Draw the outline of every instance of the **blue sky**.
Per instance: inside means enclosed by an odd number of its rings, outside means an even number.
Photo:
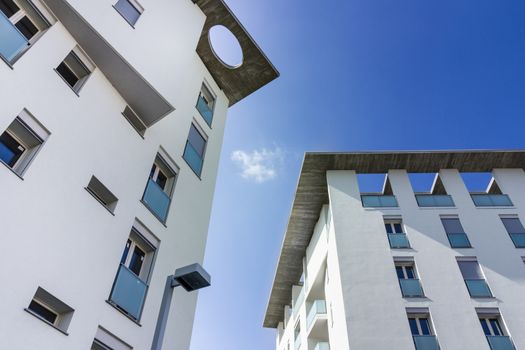
[[[272,349],[275,345],[275,332],[261,327],[304,151],[340,151],[409,149],[525,148],[525,3],[521,0],[438,0],[338,0],[315,1],[309,0],[227,0],[228,4],[281,72],[280,78],[232,108],[229,113],[209,233],[205,265],[214,278],[212,287],[200,292],[191,350]]]

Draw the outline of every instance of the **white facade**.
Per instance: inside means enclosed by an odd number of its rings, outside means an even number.
[[[414,169],[419,161],[425,172],[437,172],[445,192],[434,185],[434,195],[446,193],[454,203],[435,202],[430,206],[420,204],[431,197],[427,193],[418,205],[407,170],[394,167],[396,154],[391,155],[391,164],[384,165],[390,186],[385,186],[385,193],[374,194],[383,197],[388,194],[395,196],[398,206],[367,205],[367,199],[362,199],[356,172],[363,173],[364,165],[356,161],[354,170],[351,165],[326,168],[326,187],[328,202],[324,204],[303,255],[303,282],[292,287],[292,297],[288,306],[284,306],[282,319],[271,319],[277,330],[276,350],[298,349],[334,350],[360,349],[525,349],[525,334],[522,330],[525,323],[525,304],[522,296],[525,294],[525,242],[520,242],[525,231],[517,222],[525,222],[525,174],[521,160],[502,167],[498,153],[489,153],[477,170],[476,163],[468,171],[487,171],[488,166],[499,188],[477,196],[475,204],[460,173],[465,170],[451,167],[441,168],[438,163],[424,158],[427,154],[418,154],[410,161]],[[298,236],[293,229],[299,221],[294,221],[295,204],[281,257]],[[459,266],[461,263],[477,261],[480,267],[475,278],[463,275]],[[443,220],[459,220],[461,227],[447,233]],[[304,169],[299,185],[297,199],[309,189],[301,189],[309,172]],[[392,228],[393,233],[388,235],[385,224],[400,223],[401,230]],[[510,219],[518,228],[508,230],[502,221]],[[396,237],[408,241],[409,247],[396,246]],[[429,331],[415,319],[427,319]],[[487,198],[501,199],[497,204],[483,202]],[[374,162],[373,155],[365,155],[361,160]],[[493,326],[482,327],[479,321],[493,323]],[[278,276],[288,269],[278,267]],[[395,236],[395,229],[406,236]],[[410,317],[415,327],[412,329],[409,323]],[[301,332],[294,332],[299,323]],[[271,306],[276,294],[270,300]]]
[[[0,61],[0,134],[5,133],[17,116],[22,118],[24,132],[11,126],[9,134],[27,150],[15,164],[8,164],[11,155],[2,141],[0,180],[2,191],[2,241],[4,245],[1,261],[0,277],[5,282],[0,294],[0,348],[5,349],[106,349],[101,345],[92,345],[95,337],[110,349],[150,349],[166,279],[177,268],[203,260],[215,183],[228,105],[233,104],[220,86],[222,77],[205,64],[196,49],[207,18],[202,6],[190,1],[139,1],[144,11],[132,27],[114,7],[118,0],[14,1],[20,10],[34,5],[49,23],[14,60],[6,55],[14,49],[5,47],[13,29],[5,24],[9,15],[0,14],[0,50],[4,62]],[[165,349],[189,349],[197,295],[175,287],[164,343]],[[143,307],[129,313],[124,302],[111,294],[126,244],[131,235],[146,255],[134,263],[131,251],[123,262],[127,269],[141,269],[136,284],[147,284]],[[91,72],[81,88],[70,86],[58,67],[74,48]],[[206,140],[201,173],[192,169],[184,154],[192,124]],[[153,163],[160,158],[169,175],[162,194],[145,195]],[[203,82],[214,96],[212,123],[208,124],[196,107]],[[132,106],[147,129],[137,131],[122,114],[126,106]],[[57,320],[44,321],[31,304],[34,297],[40,305],[59,316]],[[38,146],[26,145],[22,134],[35,133]],[[85,190],[93,175],[102,185],[91,191]],[[107,189],[118,201],[103,205]],[[167,215],[157,215],[158,195]],[[2,0],[3,10],[13,4]],[[136,288],[130,285],[121,287],[121,291]],[[127,297],[136,298],[131,290]]]

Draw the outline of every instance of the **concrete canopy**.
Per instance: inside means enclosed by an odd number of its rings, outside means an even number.
[[[269,328],[276,328],[284,319],[284,306],[290,304],[292,297],[292,286],[299,284],[303,266],[302,261],[311,238],[322,207],[329,202],[327,189],[326,174],[327,170],[354,170],[358,173],[385,173],[393,169],[404,169],[410,172],[437,172],[442,169],[457,169],[462,172],[489,172],[497,168],[525,168],[525,150],[496,151],[492,150],[466,150],[464,151],[408,151],[386,152],[330,153],[306,153],[304,159],[294,200],[279,259],[263,325]]]

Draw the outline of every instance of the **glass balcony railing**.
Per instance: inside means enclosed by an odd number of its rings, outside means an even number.
[[[20,32],[9,20],[1,11],[0,13],[0,53],[8,62],[12,62],[15,58],[18,55],[30,44],[25,37]]]
[[[136,320],[139,319],[144,304],[146,293],[148,287],[146,283],[144,282],[124,265],[120,265],[111,293],[109,301],[124,311],[130,316]]]
[[[201,175],[203,160],[199,154],[192,145],[188,142],[187,141],[186,146],[184,152],[183,157],[195,173],[199,176]]]
[[[149,179],[145,192],[144,191],[143,201],[147,206],[161,221],[165,222],[167,217],[168,211],[170,205],[171,199],[157,183],[151,179]]]
[[[399,281],[403,297],[422,297],[424,296],[422,288],[419,279],[399,279]]]
[[[417,350],[439,350],[438,342],[436,337],[432,335],[414,335],[413,337],[416,349]]]
[[[212,110],[203,98],[202,96],[199,96],[196,107],[199,112],[209,126],[211,126],[213,117],[213,112]]]
[[[525,233],[511,233],[510,236],[516,248],[525,248]]]
[[[314,350],[330,350],[330,347],[328,342],[319,342],[315,345]]]
[[[502,194],[471,194],[471,197],[475,205],[479,207],[496,206],[514,206],[508,195]]]
[[[491,292],[485,280],[481,279],[466,279],[465,282],[467,286],[469,292],[472,298],[473,297],[487,298],[491,298],[493,297]]]
[[[361,198],[363,207],[398,207],[398,205],[396,197],[392,195],[361,195]]]
[[[317,316],[326,314],[326,302],[323,300],[317,300],[312,303],[312,304],[308,312],[307,319],[307,329],[309,329],[312,324]]]
[[[301,339],[299,334],[295,339],[294,342],[294,348],[295,350],[299,350],[301,347]]]
[[[465,233],[456,233],[452,234],[447,234],[448,240],[449,238],[450,246],[453,248],[471,248],[471,245],[467,236]]]
[[[422,194],[416,194],[415,196],[419,207],[452,207],[455,205],[451,196],[449,195],[442,195]]]
[[[407,237],[406,234],[397,234],[389,233],[388,236],[389,241],[391,249],[392,248],[410,248],[410,245]]]
[[[300,308],[304,301],[305,295],[305,288],[303,287],[300,292],[293,306],[293,314],[295,318],[298,315]]]
[[[487,339],[489,343],[491,350],[514,350],[515,348],[509,336],[487,336]]]

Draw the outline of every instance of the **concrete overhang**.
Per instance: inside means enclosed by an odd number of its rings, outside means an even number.
[[[302,261],[319,217],[322,206],[329,203],[326,176],[327,170],[354,170],[358,173],[386,173],[390,170],[397,169],[404,169],[410,172],[432,173],[437,172],[441,169],[457,169],[462,172],[488,172],[498,168],[525,168],[525,150],[493,151],[489,150],[463,151],[406,151],[384,152],[334,153],[306,153],[304,159],[288,224],[285,234],[263,325],[269,328],[277,328],[279,322],[284,321],[284,306],[290,304],[292,297],[292,286],[298,284],[303,271]]]
[[[231,106],[270,82],[279,77],[279,73],[239,21],[228,7],[223,0],[192,0],[203,12],[206,16],[206,20],[197,47],[197,52],[203,62],[218,85],[223,91],[229,100],[229,106]],[[238,40],[243,53],[243,61],[241,65],[237,67],[228,67],[219,60],[214,52],[209,39],[209,30],[216,25],[222,25],[231,31]]]
[[[45,3],[101,71],[148,128],[174,110],[173,106],[136,71],[99,33],[65,0],[44,0]]]

